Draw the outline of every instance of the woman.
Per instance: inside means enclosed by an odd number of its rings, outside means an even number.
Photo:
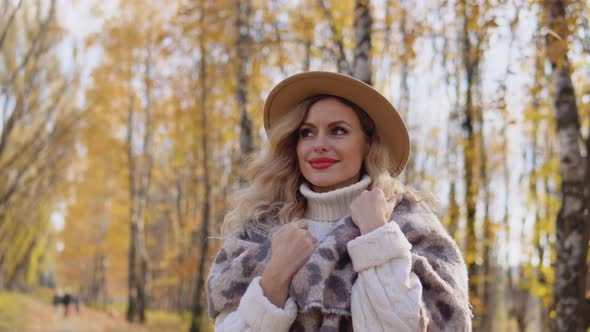
[[[345,75],[328,72],[307,72],[289,77],[274,88],[265,102],[264,121],[270,145],[268,152],[253,161],[248,171],[250,186],[234,194],[234,208],[225,216],[223,232],[227,237],[212,266],[207,284],[209,313],[218,331],[471,331],[471,315],[468,299],[466,268],[459,249],[427,205],[428,197],[403,186],[396,178],[406,165],[410,150],[409,137],[401,117],[385,97],[365,83]]]

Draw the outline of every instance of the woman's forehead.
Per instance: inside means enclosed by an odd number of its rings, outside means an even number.
[[[352,125],[360,123],[358,117],[352,108],[338,100],[339,99],[329,97],[318,101],[311,106],[304,119],[304,122],[308,122],[313,123],[317,122],[322,123],[329,123],[339,121],[345,121]]]

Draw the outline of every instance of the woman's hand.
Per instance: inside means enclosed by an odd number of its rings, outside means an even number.
[[[281,227],[271,238],[272,255],[269,263],[263,272],[260,284],[265,296],[276,306],[282,308],[287,300],[288,294],[288,290],[292,277],[307,261],[317,246],[317,240],[309,233],[307,220],[301,219],[296,219]]]
[[[361,234],[365,234],[386,224],[389,220],[394,209],[401,200],[402,195],[397,195],[392,197],[388,200],[380,188],[377,187],[370,190],[365,190],[351,203],[350,208],[352,220],[360,230]]]

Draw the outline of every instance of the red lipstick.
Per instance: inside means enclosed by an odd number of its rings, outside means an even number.
[[[311,165],[314,169],[325,169],[330,167],[339,161],[336,160],[331,158],[321,157],[323,158],[314,158],[310,160],[309,161]]]

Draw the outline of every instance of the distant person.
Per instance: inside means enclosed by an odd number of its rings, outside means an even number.
[[[61,297],[57,294],[55,294],[52,299],[52,303],[54,307],[57,307],[61,302]]]
[[[67,317],[69,312],[69,307],[72,301],[72,297],[71,294],[67,293],[65,293],[62,299],[62,302],[64,306],[64,317]]]
[[[57,292],[56,292],[53,297],[52,300],[52,304],[54,308],[54,316],[57,316],[59,310],[59,306],[62,302],[62,298],[60,294]]]
[[[81,299],[80,295],[76,295],[74,298],[74,303],[76,311],[76,312],[79,316],[81,301]]]

